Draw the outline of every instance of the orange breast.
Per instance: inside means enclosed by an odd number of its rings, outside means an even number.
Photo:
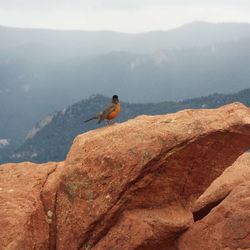
[[[119,114],[120,110],[120,104],[118,103],[119,104],[115,104],[115,110],[108,115],[107,118],[108,120],[112,120],[113,119]]]

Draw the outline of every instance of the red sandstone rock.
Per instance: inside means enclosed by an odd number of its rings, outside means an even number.
[[[231,165],[239,155],[249,148],[250,142],[250,110],[238,103],[215,110],[187,110],[164,116],[142,116],[124,123],[102,128],[81,135],[76,138],[66,160],[63,180],[57,193],[57,224],[56,246],[60,249],[92,248],[97,249],[116,249],[123,246],[119,249],[159,249],[165,243],[165,249],[170,249],[177,234],[190,226],[191,220],[190,206],[199,197],[215,178],[219,176],[225,168]],[[128,233],[124,228],[128,228],[130,232]]]
[[[48,249],[49,245],[49,218],[45,213],[43,204],[40,198],[41,191],[48,177],[55,169],[59,163],[48,163],[39,165],[27,162],[23,162],[25,163],[0,165],[0,249],[16,250],[17,249],[27,250],[34,249]]]
[[[233,165],[228,168],[216,179],[215,179],[205,192],[201,195],[197,201],[195,202],[193,210],[198,212],[201,208],[202,209],[212,203],[214,203],[221,200],[227,196],[236,186],[248,180],[250,180],[250,153],[245,153],[238,158]]]
[[[250,184],[250,180],[239,185],[216,207],[205,217],[202,220],[198,221],[180,237],[178,247],[179,250],[206,250],[223,249],[227,250],[236,249],[250,249]]]
[[[178,248],[181,250],[190,249],[197,250],[202,249],[206,250],[221,249],[250,249],[250,199],[250,153],[245,153],[238,158],[231,167],[228,168],[216,179],[212,183],[204,193],[199,198],[194,204],[193,210],[197,214],[204,216],[204,212],[209,214],[190,227],[191,228],[180,237]],[[213,205],[218,205],[209,213],[208,213],[210,209]]]
[[[25,165],[21,171],[22,181],[15,180],[15,183],[22,183],[20,190],[26,190],[22,198],[31,196],[35,203],[24,208],[17,206],[17,210],[23,220],[14,215],[3,222],[7,229],[14,232],[7,237],[7,233],[2,237],[8,239],[3,247],[14,242],[14,248],[25,249],[23,244],[27,234],[27,246],[36,249],[59,249],[163,249],[175,249],[175,238],[193,223],[191,209],[195,201],[221,172],[233,163],[235,159],[249,148],[250,142],[250,110],[241,104],[236,103],[214,110],[186,110],[173,114],[157,116],[141,116],[127,122],[101,128],[76,137],[71,149],[64,164],[49,163],[42,165],[33,165],[32,172],[27,177]],[[12,218],[20,224],[21,230],[16,231],[12,223]],[[2,180],[9,166],[3,164]],[[2,196],[4,204],[10,200],[10,196]],[[18,170],[18,164],[13,164],[14,172]],[[16,241],[17,235],[21,235],[21,241]],[[9,214],[7,209],[4,214]],[[34,237],[28,238],[33,233]],[[19,204],[17,200],[13,204]]]

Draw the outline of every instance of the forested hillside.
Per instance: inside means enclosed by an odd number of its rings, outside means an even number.
[[[111,99],[100,95],[96,95],[76,103],[58,112],[49,115],[34,128],[28,135],[24,144],[14,151],[9,151],[8,154],[1,154],[0,162],[8,162],[31,161],[36,162],[59,161],[64,160],[67,152],[72,143],[75,136],[95,128],[106,125],[105,122],[97,125],[95,120],[85,124],[83,121],[99,112]],[[141,114],[151,115],[171,113],[184,109],[211,108],[215,108],[230,103],[238,101],[250,107],[250,89],[246,89],[234,94],[215,94],[203,97],[177,102],[166,102],[142,104],[128,103],[122,102],[120,115],[116,118],[115,122],[121,122],[135,117]]]

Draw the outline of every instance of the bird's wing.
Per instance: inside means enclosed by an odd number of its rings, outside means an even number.
[[[100,121],[105,120],[109,114],[115,110],[115,104],[111,102],[111,103],[108,104],[103,111],[102,113],[101,111],[100,117]]]

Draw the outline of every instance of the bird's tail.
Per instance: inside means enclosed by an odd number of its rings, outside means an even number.
[[[88,122],[95,119],[99,119],[97,118],[99,117],[95,116],[91,118],[84,121],[84,122]]]

